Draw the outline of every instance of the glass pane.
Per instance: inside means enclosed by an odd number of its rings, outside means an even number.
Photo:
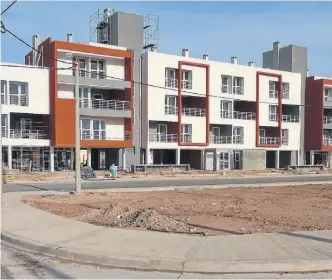
[[[80,69],[85,69],[86,67],[85,68],[86,64],[86,63],[84,59],[80,59],[80,61],[79,65]]]
[[[5,127],[6,125],[7,118],[6,120],[7,116],[7,115],[2,114],[2,118],[1,123],[2,121],[2,126]]]
[[[95,130],[99,130],[99,124],[100,126],[99,120],[93,120],[93,129]]]
[[[97,61],[93,60],[91,60],[91,69],[93,70],[97,70]]]
[[[2,80],[1,81],[1,93],[6,93],[6,81]]]
[[[10,94],[18,94],[18,89],[19,87],[17,83],[10,82],[9,86],[10,88]]]
[[[21,85],[20,83],[21,93],[22,94],[26,94],[26,87],[27,85],[23,83]]]
[[[88,119],[83,119],[81,120],[82,126],[82,128],[85,129],[90,129],[90,120]]]
[[[99,70],[103,70],[104,68],[104,62],[103,61],[99,61]]]
[[[106,126],[106,121],[102,120],[100,122],[100,126],[102,130],[105,130]]]

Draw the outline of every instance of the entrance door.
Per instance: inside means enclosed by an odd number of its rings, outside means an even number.
[[[220,155],[220,166],[219,166],[221,170],[226,170],[230,169],[230,156],[228,152],[221,152]]]
[[[192,125],[190,124],[191,125],[186,124],[182,124],[182,132],[181,139],[182,137],[182,142],[191,142],[192,140]]]
[[[221,100],[221,117],[224,118],[232,118],[232,113],[231,115],[232,107],[232,102],[230,101]]]
[[[160,142],[166,142],[167,138],[167,125],[165,124],[157,124],[157,141]]]
[[[238,152],[234,152],[234,169],[241,169],[241,152],[237,151]]]

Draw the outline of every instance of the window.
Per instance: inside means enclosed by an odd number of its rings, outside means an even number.
[[[233,143],[239,144],[243,144],[243,141],[244,131],[243,127],[233,127]]]
[[[7,104],[7,81],[3,80],[1,80],[1,104]]]
[[[28,106],[28,95],[27,88],[28,84],[27,83],[15,82],[9,82],[9,93],[10,105],[27,106]]]
[[[93,128],[93,139],[96,140],[105,140],[106,138],[106,124],[105,120],[92,120]]]
[[[232,102],[230,101],[221,100],[221,118],[232,118]]]
[[[190,124],[182,124],[181,131],[181,136],[182,142],[191,142],[192,140],[192,125]]]
[[[102,60],[96,60],[92,59],[90,64],[91,72],[91,78],[96,78],[103,79],[105,78],[104,61]]]
[[[80,107],[81,108],[89,108],[89,100],[90,102],[89,93],[89,88],[84,87],[80,87],[79,90]]]
[[[275,121],[273,122],[277,121],[278,117],[277,110],[277,105],[269,105],[269,120],[271,121]]]
[[[266,137],[266,130],[264,129],[260,129],[259,132],[260,133],[260,137]]]
[[[220,136],[220,127],[212,127],[212,135],[214,136],[218,136],[216,137]]]
[[[160,142],[166,142],[167,138],[167,125],[165,124],[157,124],[157,141]]]
[[[185,89],[192,89],[192,71],[184,70],[182,70],[182,88]]]
[[[177,96],[173,96],[167,95],[169,96],[165,96],[165,114],[168,115],[176,115],[177,113]]]
[[[274,81],[269,81],[269,97],[272,98],[278,98],[278,94],[277,85],[278,83]]]
[[[7,115],[3,114],[1,116],[1,123],[2,133],[2,137],[7,137]]]
[[[81,139],[85,140],[89,140],[91,135],[90,130],[90,119],[81,119]]]
[[[289,139],[289,130],[287,129],[282,129],[282,145],[288,145]]]
[[[165,85],[166,87],[170,87],[174,88],[178,86],[177,83],[177,77],[178,71],[177,69],[167,68],[165,70]]]
[[[324,91],[325,101],[331,102],[332,100],[332,87],[325,87]]]
[[[87,75],[87,66],[86,59],[84,58],[79,58],[79,75],[82,77],[86,77]],[[75,66],[77,57],[73,57],[73,65]],[[75,77],[75,68],[73,68],[73,74]]]
[[[240,77],[233,77],[233,94],[243,94],[243,85],[244,79]]]
[[[231,77],[229,76],[221,76],[221,92],[224,93],[229,93],[230,85]]]
[[[289,99],[289,83],[282,83],[282,86],[283,98],[288,99]]]

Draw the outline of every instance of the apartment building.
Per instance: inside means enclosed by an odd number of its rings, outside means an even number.
[[[81,139],[81,162],[90,166],[96,170],[109,168],[112,164],[126,167],[126,148],[133,148],[133,140],[134,111],[133,102],[133,52],[124,48],[94,43],[85,44],[81,43],[73,43],[69,33],[66,41],[54,41],[50,38],[39,44],[39,36],[33,36],[33,44],[42,54],[31,52],[25,56],[25,63],[49,68],[49,74],[47,78],[49,90],[49,100],[47,106],[49,113],[48,130],[49,128],[51,170],[72,170],[74,165],[73,155],[75,139],[75,99],[74,95],[75,83],[75,72],[72,65],[79,60],[80,135]]]
[[[332,165],[332,78],[328,78],[312,76],[307,78],[306,83],[306,100],[305,123],[305,139],[306,161],[307,164],[315,164],[326,163],[330,168]]]
[[[211,61],[206,54],[200,59],[190,57],[188,49],[182,49],[182,56],[159,53],[154,49],[142,55],[142,77],[144,85],[142,91],[142,145],[145,151],[145,164],[190,164],[193,168],[210,170],[229,169],[260,169],[280,167],[290,164],[297,164],[301,145],[300,134],[301,128],[299,110],[301,102],[301,74],[254,67],[253,61],[245,65],[238,65],[236,56],[232,58],[230,63]]]
[[[49,90],[50,86],[49,79],[49,69],[10,63],[0,63],[1,81],[1,95],[2,117],[2,150],[3,156],[2,161],[5,166],[10,169],[23,169],[28,168],[28,161],[32,161],[32,170],[39,171],[51,170],[50,147],[50,131],[49,127],[50,113],[50,107]]]

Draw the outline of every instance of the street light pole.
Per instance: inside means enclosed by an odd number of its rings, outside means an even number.
[[[80,126],[79,105],[79,61],[78,57],[76,57],[75,74],[75,189],[76,193],[80,193],[81,191],[81,185],[80,166]]]

